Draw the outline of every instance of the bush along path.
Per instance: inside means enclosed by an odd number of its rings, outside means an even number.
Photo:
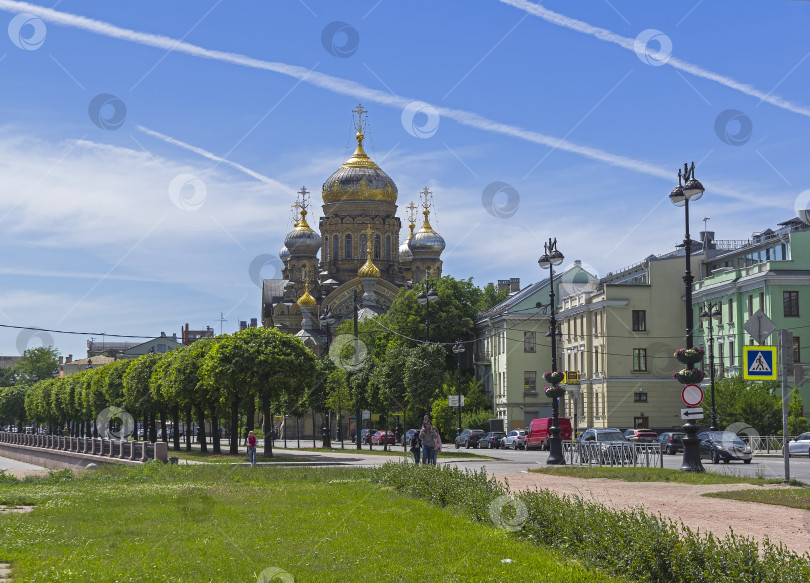
[[[722,538],[693,531],[684,525],[648,513],[640,509],[618,510],[574,497],[559,495],[548,489],[511,495],[507,486],[487,476],[485,471],[463,471],[451,466],[425,466],[401,463],[388,463],[370,471],[373,480],[414,496],[430,499],[438,505],[458,508],[476,521],[493,523],[498,527],[512,531],[521,538],[552,546],[561,553],[629,580],[653,583],[803,583],[810,581],[810,553],[800,555],[766,539],[760,545],[752,539],[729,534]]]

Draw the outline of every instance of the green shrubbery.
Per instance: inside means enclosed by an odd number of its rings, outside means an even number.
[[[557,494],[549,490],[520,493],[511,506],[521,506],[519,523],[507,519],[509,525],[516,525],[518,536],[553,546],[570,556],[631,580],[655,583],[799,583],[810,581],[810,554],[799,555],[767,540],[759,546],[754,540],[731,533],[722,538],[694,532],[682,524],[677,524],[640,510],[614,510],[599,504]],[[441,505],[458,507],[476,521],[494,522],[493,503],[508,492],[508,488],[487,477],[485,472],[462,471],[450,466],[433,467],[402,463],[389,463],[372,471],[373,480],[393,487],[398,490],[432,500]]]

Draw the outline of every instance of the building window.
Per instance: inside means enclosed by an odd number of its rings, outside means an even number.
[[[345,237],[345,259],[352,260],[352,235],[348,233]]]
[[[374,258],[375,260],[379,260],[381,256],[380,257],[381,249],[381,239],[379,234],[376,234],[374,240]]]
[[[783,291],[784,317],[799,317],[799,291]]]
[[[646,310],[632,310],[632,331],[637,332],[642,331],[646,331]]]
[[[594,347],[593,350],[593,354],[594,372],[596,373],[600,372],[599,351],[599,347]]]
[[[649,417],[645,416],[643,417],[634,417],[634,429],[649,429]]]
[[[646,349],[642,348],[633,348],[633,371],[640,372],[647,372],[647,353]]]
[[[536,332],[524,332],[524,353],[532,353],[536,352]]]
[[[759,292],[759,307],[764,313],[765,311],[765,301],[764,292]]]
[[[334,260],[338,260],[339,258],[339,237],[336,233],[333,237],[333,247],[332,251]]]
[[[639,403],[647,403],[648,398],[648,394],[645,392],[634,392],[634,402]]]
[[[748,313],[749,317],[753,315],[753,295],[748,295]]]
[[[329,240],[328,236],[324,238],[323,249],[322,259],[324,262],[328,261],[329,244]]]
[[[729,341],[729,366],[731,367],[735,366],[735,345],[734,341]]]
[[[536,393],[536,378],[537,374],[536,371],[524,371],[524,393]]]
[[[801,363],[800,337],[794,335],[793,340],[793,355],[794,363]]]
[[[727,306],[728,304],[728,314],[729,314],[728,319],[729,323],[734,321],[733,314],[733,301],[732,299],[728,299]]]
[[[387,234],[386,238],[385,257],[386,260],[391,260],[391,236]]]
[[[718,343],[718,366],[721,373],[724,371],[724,343]]]
[[[359,243],[359,252],[358,254],[360,259],[367,259],[367,235],[361,233]]]
[[[594,414],[598,416],[600,414],[599,409],[599,394],[598,392],[594,392]]]

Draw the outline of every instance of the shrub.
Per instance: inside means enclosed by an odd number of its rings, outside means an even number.
[[[802,583],[810,580],[810,554],[800,555],[766,539],[760,546],[752,539],[730,533],[723,538],[694,532],[684,525],[652,515],[642,509],[616,510],[575,497],[560,495],[548,490],[519,493],[516,497],[524,507],[518,531],[519,536],[553,546],[564,553],[631,580],[655,583]],[[463,471],[451,466],[438,467],[391,462],[370,471],[373,480],[409,494],[432,500],[442,506],[454,505],[478,522],[491,521],[490,506],[498,497],[508,493],[508,486],[501,485],[483,471]]]

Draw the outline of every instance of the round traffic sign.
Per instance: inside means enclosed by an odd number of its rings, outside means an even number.
[[[685,404],[691,407],[694,407],[698,405],[702,402],[704,395],[702,390],[697,384],[689,384],[684,387],[682,393],[682,399]]]

